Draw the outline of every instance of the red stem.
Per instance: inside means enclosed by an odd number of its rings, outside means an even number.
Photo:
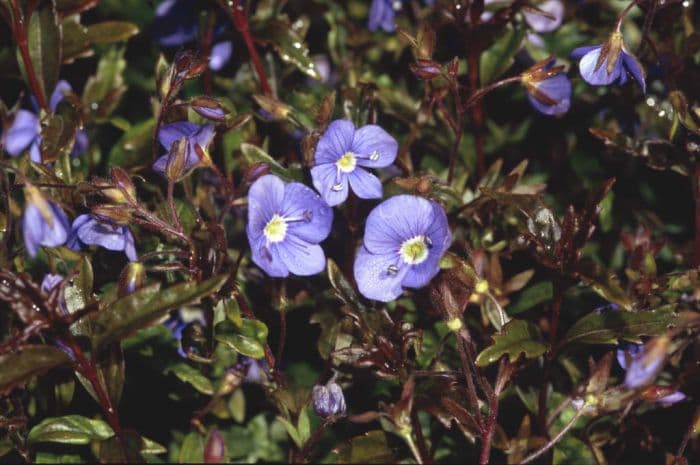
[[[18,4],[18,0],[12,0],[11,4],[13,21],[13,33],[19,49],[30,86],[40,107],[47,112],[51,112],[47,100],[37,78],[29,52],[28,47],[26,24],[22,15]]]
[[[694,266],[696,267],[700,266],[700,160],[697,160],[695,164],[695,171],[693,179],[694,198],[695,208],[695,228],[694,251]]]
[[[242,36],[244,40],[254,67],[259,79],[261,88],[264,94],[268,96],[272,96],[272,91],[266,76],[265,70],[258,54],[255,48],[254,42],[250,31],[247,16],[245,11],[241,4],[240,0],[231,0],[228,5],[224,2],[221,2],[222,6],[230,18],[234,26]]]
[[[479,178],[482,178],[486,170],[483,149],[483,109],[481,100],[478,100],[472,107],[470,112],[474,135],[475,150],[477,155],[477,173]],[[480,70],[480,57],[481,51],[478,47],[473,47],[469,50],[468,61],[468,73],[470,93],[474,94],[480,86],[479,78]]]

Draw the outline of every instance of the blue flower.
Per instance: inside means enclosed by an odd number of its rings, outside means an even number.
[[[570,81],[563,71],[563,67],[554,67],[555,59],[548,59],[534,65],[521,75],[521,81],[525,87],[528,93],[528,99],[533,107],[538,111],[544,114],[554,116],[566,113],[570,107],[572,91],[572,86]]]
[[[16,115],[12,125],[9,127],[5,136],[5,148],[10,156],[15,157],[21,154],[29,148],[30,158],[34,163],[42,163],[42,159],[40,150],[41,138],[41,128],[38,115],[38,111],[33,112],[28,110],[19,110]],[[66,93],[72,91],[70,84],[66,80],[62,80],[57,83],[56,87],[50,97],[49,106],[53,113]],[[77,156],[85,152],[89,144],[86,132],[82,129],[78,129],[75,135],[75,142],[72,150],[71,155]]]
[[[628,72],[636,80],[644,94],[646,89],[644,71],[635,57],[627,52],[620,32],[615,32],[605,44],[594,46],[579,47],[570,54],[573,59],[580,59],[579,68],[582,76],[587,83],[594,85],[607,85],[615,83],[619,85],[625,84],[628,79]]]
[[[326,385],[314,385],[312,392],[312,400],[315,413],[322,418],[344,414],[346,410],[346,405],[342,389],[334,380],[330,380]]]
[[[198,31],[198,17],[197,0],[165,0],[156,7],[154,26],[156,39],[162,47],[180,47],[196,39]],[[231,41],[220,41],[211,47],[209,62],[209,68],[217,72],[229,61],[233,51],[233,45]],[[218,27],[214,31],[215,36],[219,35],[222,28]]]
[[[50,294],[52,290],[62,282],[64,278],[63,276],[56,274],[47,273],[42,280],[40,288],[43,293]],[[68,312],[65,300],[65,296],[63,294],[59,296],[59,305],[64,314]]]
[[[211,123],[201,126],[188,122],[177,122],[165,125],[160,129],[158,137],[160,144],[168,151],[170,151],[172,144],[178,141],[184,136],[187,140],[188,144],[185,153],[185,157],[184,164],[181,170],[181,175],[185,174],[200,164],[201,161],[195,146],[199,146],[205,153],[214,136],[214,127]],[[153,163],[152,169],[165,177],[170,157],[170,163],[174,162],[173,157],[167,152]]]
[[[25,196],[27,200],[22,220],[22,227],[25,246],[30,256],[35,257],[40,246],[53,247],[63,245],[68,238],[69,222],[63,210],[56,204],[46,199],[36,187],[28,185],[25,189]]]
[[[395,26],[394,22],[396,13],[403,7],[403,0],[372,0],[369,13],[368,24],[368,29],[373,32],[377,31],[380,28],[387,32],[392,32],[395,30]],[[432,7],[434,0],[424,0],[424,4]]]
[[[135,248],[134,238],[128,226],[115,224],[105,219],[89,214],[84,214],[77,217],[73,222],[71,226],[70,236],[68,239],[67,246],[74,250],[79,250],[84,246],[88,246],[92,245],[99,246],[112,251],[123,251],[129,260],[133,261],[137,260],[137,256]]]
[[[541,33],[555,31],[562,23],[564,15],[564,3],[560,0],[546,0],[540,4],[536,4],[536,7],[543,12],[548,14],[550,16],[546,16],[534,10],[523,10],[523,15],[526,21],[534,31]]]
[[[332,209],[311,189],[300,183],[294,182],[286,184],[275,175],[266,175],[257,179],[251,186],[248,196],[248,222],[246,230],[251,249],[253,262],[263,269],[270,277],[285,277],[291,274],[305,276],[319,273],[325,268],[326,260],[323,250],[318,244],[328,236],[331,228],[333,217]]]
[[[354,265],[354,276],[360,292],[368,298],[386,302],[396,299],[402,292],[402,287],[417,288],[425,286],[439,272],[439,261],[451,244],[451,234],[444,209],[437,203],[417,196],[407,195],[397,195],[383,202],[373,209],[367,219],[363,245],[358,252]]]
[[[366,125],[357,130],[350,120],[335,120],[330,124],[318,143],[315,152],[315,165],[311,171],[314,186],[331,207],[346,201],[348,194],[348,182],[358,197],[368,199],[382,197],[382,186],[378,178],[360,167],[379,168],[390,166],[397,156],[398,142],[383,129],[376,125]]]
[[[630,344],[618,349],[616,354],[618,362],[622,368],[626,370],[625,385],[632,390],[650,384],[654,379],[663,366],[666,356],[666,351],[669,340],[665,337],[658,337],[644,344]]]

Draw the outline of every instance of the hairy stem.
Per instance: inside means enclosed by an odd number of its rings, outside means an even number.
[[[573,427],[575,423],[578,419],[583,413],[585,409],[581,407],[566,425],[549,441],[541,448],[536,451],[528,456],[519,463],[519,465],[524,465],[529,463],[543,454],[553,447],[556,443],[560,441],[565,434]]]

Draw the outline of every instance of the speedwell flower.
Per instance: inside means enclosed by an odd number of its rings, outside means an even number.
[[[567,112],[570,106],[572,90],[571,82],[563,71],[563,66],[554,66],[555,60],[551,58],[547,58],[531,67],[521,75],[521,81],[528,93],[528,99],[533,107],[538,111],[547,115],[560,115]]]
[[[666,353],[669,342],[668,338],[662,336],[651,340],[644,345],[630,345],[623,349],[618,349],[617,356],[618,361],[622,367],[626,370],[625,385],[632,390],[652,383],[663,366],[666,359]]]
[[[165,0],[156,7],[154,26],[156,38],[160,45],[167,47],[180,47],[196,39],[198,30],[198,13],[196,0]],[[233,50],[233,45],[231,41],[225,40],[216,43],[211,47],[209,62],[209,68],[217,72],[229,61]],[[214,36],[220,35],[222,27],[215,27]]]
[[[68,238],[69,222],[63,210],[56,204],[46,199],[36,187],[29,185],[25,189],[25,196],[27,201],[22,220],[22,227],[25,246],[30,256],[35,257],[40,246],[53,247],[63,245]]]
[[[169,152],[156,160],[152,166],[153,170],[162,175],[167,177],[168,165],[176,162],[182,162],[183,164],[178,171],[180,176],[185,174],[198,165],[201,161],[195,146],[199,146],[204,153],[214,137],[214,125],[208,124],[202,126],[188,122],[177,122],[165,125],[160,129],[158,137],[160,144]],[[180,140],[184,136],[187,140],[187,145],[184,155],[184,160],[175,160],[170,151],[172,144]]]
[[[533,30],[539,33],[551,32],[557,29],[562,23],[564,15],[564,3],[560,0],[545,0],[544,2],[534,5],[541,11],[531,10],[523,10],[523,15],[527,23],[531,26]]]
[[[128,226],[115,224],[104,218],[89,214],[84,214],[77,217],[72,223],[70,236],[68,239],[67,246],[74,250],[80,250],[83,246],[92,245],[99,246],[112,251],[123,251],[131,262],[137,260],[137,256],[135,248],[134,238]]]
[[[316,385],[313,387],[312,394],[313,407],[316,414],[323,418],[331,416],[344,414],[346,410],[346,405],[342,388],[332,379],[325,385]]]
[[[395,30],[395,26],[394,22],[396,13],[403,7],[404,0],[372,0],[370,7],[368,22],[368,29],[373,32],[377,31],[380,28],[387,32],[392,32]],[[425,5],[430,6],[433,4],[434,0],[424,0]]]
[[[290,273],[302,276],[312,275],[320,272],[325,268],[326,260],[323,250],[318,244],[329,235],[333,218],[332,210],[315,191],[300,183],[294,182],[286,184],[279,178],[273,175],[266,175],[257,179],[250,188],[248,198],[248,222],[246,230],[252,253],[252,260],[271,277],[286,277]]]
[[[638,60],[626,50],[621,33],[616,30],[607,42],[601,45],[581,47],[574,50],[571,54],[572,59],[580,59],[579,68],[584,80],[593,85],[606,85],[614,83],[622,85],[628,81],[628,72],[636,80],[644,93],[646,89],[644,72]]]
[[[11,126],[9,127],[5,136],[5,148],[10,156],[16,157],[29,148],[30,159],[36,163],[42,163],[42,159],[40,150],[41,138],[41,128],[37,109],[35,112],[23,109],[18,111]],[[73,91],[70,85],[66,80],[61,80],[57,84],[50,97],[49,104],[51,112],[55,111],[58,105],[64,97],[65,92]],[[89,143],[85,130],[79,128],[75,135],[75,142],[72,150],[71,155],[76,156],[81,154],[86,151]],[[32,102],[36,107],[36,103]]]
[[[451,243],[451,235],[444,209],[437,203],[418,196],[408,195],[397,195],[383,202],[373,209],[367,219],[363,245],[359,251],[354,264],[354,276],[360,291],[365,297],[386,302],[396,299],[402,292],[402,287],[417,288],[425,286],[439,272],[439,261]]]
[[[397,156],[398,142],[383,129],[376,125],[366,125],[356,130],[354,124],[347,120],[335,120],[330,124],[318,143],[315,153],[315,165],[311,171],[314,186],[331,207],[346,201],[348,194],[348,183],[358,197],[367,199],[372,198],[382,198],[382,187],[379,179],[361,168],[382,168],[391,165]]]

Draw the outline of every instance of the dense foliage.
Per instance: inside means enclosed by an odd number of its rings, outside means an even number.
[[[685,464],[699,455],[700,193],[700,12],[693,0],[0,0],[0,455],[2,462],[227,462],[231,461],[480,463]]]

